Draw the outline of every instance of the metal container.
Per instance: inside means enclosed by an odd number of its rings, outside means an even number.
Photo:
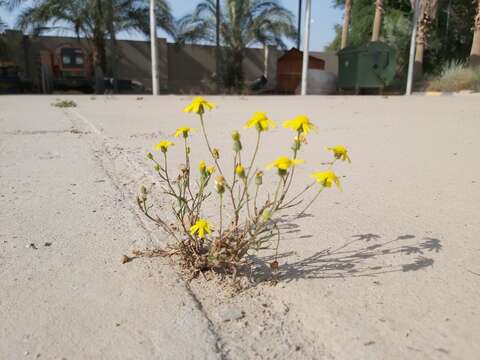
[[[396,53],[393,48],[382,42],[371,42],[366,45],[361,47],[348,47],[339,51],[338,55],[339,59],[339,69],[338,86],[340,90],[353,89],[357,94],[362,89],[377,89],[381,90],[392,82],[394,78],[396,70]]]

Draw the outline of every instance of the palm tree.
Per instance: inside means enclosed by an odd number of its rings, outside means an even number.
[[[341,40],[341,49],[345,48],[347,46],[348,42],[348,34],[350,25],[351,17],[352,4],[352,0],[345,0],[344,15],[344,20],[342,29]]]
[[[376,0],[375,9],[375,15],[371,41],[378,41],[380,36],[380,32],[382,23],[382,18],[384,11],[384,0]]]
[[[423,67],[424,53],[427,41],[427,36],[430,29],[435,19],[437,11],[438,5],[438,0],[416,0],[420,2],[419,13],[417,25],[416,50],[415,53],[415,68],[414,72],[417,79],[421,78],[423,75]]]
[[[6,26],[6,24],[4,23],[2,18],[0,18],[0,31],[4,31],[3,30]],[[5,6],[6,4],[6,2],[2,0],[0,0],[0,8]]]
[[[473,32],[474,30],[474,34],[470,56],[470,64],[473,66],[480,66],[480,0],[477,0],[476,10],[476,14],[475,18],[474,27]]]
[[[296,34],[292,13],[280,5],[278,0],[224,0],[219,14],[220,26],[220,39],[223,46],[222,53],[223,60],[222,79],[224,87],[239,89],[243,87],[243,74],[242,65],[246,48],[259,43],[264,46],[274,45],[286,48],[285,39],[295,40]],[[203,0],[196,7],[193,12],[180,19],[178,23],[178,40],[180,44],[202,42],[215,43],[216,37],[216,25],[217,13],[215,0]]]
[[[20,29],[29,31],[37,35],[48,30],[63,29],[73,30],[78,37],[85,37],[92,42],[95,54],[94,59],[95,65],[106,71],[107,65],[106,44],[109,37],[115,47],[116,34],[123,31],[137,31],[145,34],[149,33],[148,15],[149,7],[148,3],[142,0],[35,0],[32,5],[28,5],[22,9],[17,19],[17,25]],[[166,0],[157,0],[157,25],[169,33],[174,34],[174,22],[169,5]],[[27,2],[26,0],[5,0],[12,6]]]

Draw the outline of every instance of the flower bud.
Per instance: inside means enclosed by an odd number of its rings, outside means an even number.
[[[258,187],[259,186],[263,184],[263,177],[264,173],[262,171],[258,171],[256,174],[255,179],[255,183]]]
[[[216,170],[217,169],[213,166],[208,166],[206,169],[206,170],[208,174],[208,175],[212,175]]]
[[[239,163],[235,169],[236,174],[242,179],[244,179],[246,175],[245,176],[245,171],[244,167],[240,164]]]
[[[233,131],[231,135],[233,140],[233,148],[234,152],[238,153],[239,152],[242,150],[242,145],[240,139],[240,135],[238,131]]]
[[[158,172],[160,171],[160,165],[156,164],[154,167],[154,170]]]
[[[234,130],[231,134],[233,140],[236,141],[240,141],[240,136],[239,132],[235,130],[235,132]]]
[[[238,153],[239,152],[242,150],[242,145],[240,141],[234,141],[233,146],[233,148],[234,152]]]
[[[218,159],[220,158],[220,154],[219,149],[215,148],[212,150],[212,154],[214,158],[215,159],[219,160]]]
[[[206,165],[204,161],[200,161],[199,165],[199,169],[200,173],[202,176],[203,177],[205,177],[207,174]]]
[[[151,160],[153,160],[153,156],[152,153],[148,152],[150,153],[147,153],[147,158]]]
[[[216,190],[219,194],[223,194],[225,191],[225,178],[222,176],[218,176],[215,180],[215,186]]]
[[[271,214],[270,210],[266,209],[262,214],[263,220],[267,221],[270,220],[271,216]]]
[[[278,169],[278,175],[282,177],[286,176],[287,172],[287,170],[282,169]]]

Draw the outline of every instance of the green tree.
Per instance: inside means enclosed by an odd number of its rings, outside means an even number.
[[[17,19],[17,25],[20,29],[32,32],[37,35],[46,31],[57,29],[64,29],[73,30],[78,37],[85,37],[93,43],[95,65],[100,66],[104,73],[107,69],[107,53],[106,44],[109,37],[115,44],[115,35],[123,31],[138,31],[149,35],[149,5],[147,1],[139,0],[35,0],[31,5],[25,0],[8,0],[11,7],[25,3]],[[164,0],[157,0],[157,25],[170,33],[175,34],[174,22],[168,2]]]
[[[437,73],[447,64],[453,62],[466,62],[470,54],[473,36],[472,27],[475,22],[475,4],[470,0],[442,0],[434,1],[430,0],[430,3],[438,2],[436,16],[429,21],[427,31],[423,31],[422,48],[422,67],[424,72],[431,74]],[[397,53],[399,57],[399,75],[406,70],[403,62],[406,55],[405,41],[408,41],[405,35],[411,31],[413,15],[410,0],[384,0],[384,20],[382,26],[380,40],[385,42],[397,49]],[[359,46],[366,44],[371,39],[375,10],[375,2],[371,0],[354,0],[352,6],[352,16],[349,39],[350,45]],[[346,0],[334,0],[334,6],[343,7]],[[402,24],[399,28],[392,27],[392,24]],[[339,40],[335,38],[331,45],[336,44]]]
[[[224,0],[221,5],[220,16],[220,42],[223,46],[222,55],[223,70],[221,69],[223,85],[227,88],[242,89],[244,80],[242,66],[246,48],[256,44],[261,44],[265,46],[272,45],[286,48],[285,39],[296,40],[296,29],[293,22],[294,17],[292,13],[280,5],[278,0]],[[203,42],[216,43],[216,0],[203,0],[196,7],[193,12],[180,19],[178,23],[178,39],[180,44]]]

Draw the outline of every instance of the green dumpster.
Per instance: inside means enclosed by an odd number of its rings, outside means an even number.
[[[366,45],[361,47],[348,47],[339,51],[338,55],[339,59],[339,67],[338,86],[340,90],[353,89],[357,93],[362,89],[382,89],[391,83],[394,78],[396,69],[396,53],[393,48],[382,42],[371,42]]]

